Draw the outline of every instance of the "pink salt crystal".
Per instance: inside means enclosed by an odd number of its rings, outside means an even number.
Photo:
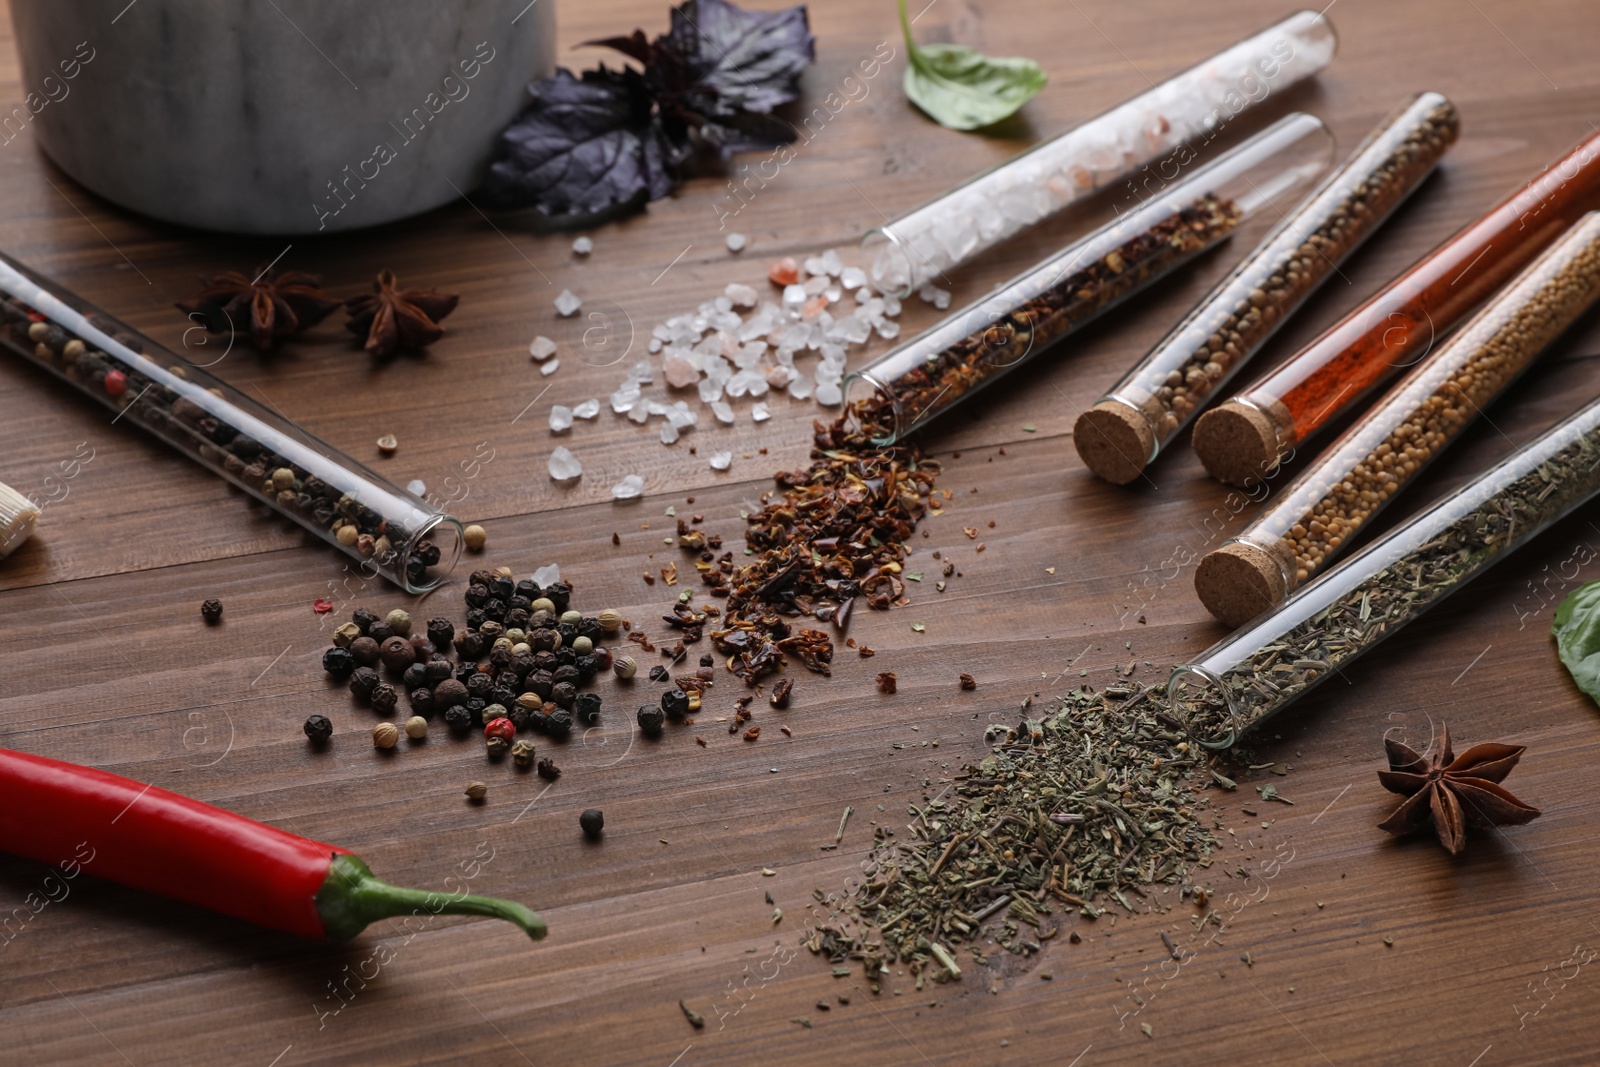
[[[809,321],[817,318],[828,305],[828,301],[825,296],[817,295],[805,301],[801,309],[802,318]]]
[[[663,361],[663,371],[667,384],[673,388],[681,389],[696,385],[700,376],[699,372],[689,360],[680,356],[668,356]]]
[[[769,280],[774,284],[781,286],[786,286],[794,284],[799,281],[799,266],[792,257],[785,257],[772,264],[769,270]]]

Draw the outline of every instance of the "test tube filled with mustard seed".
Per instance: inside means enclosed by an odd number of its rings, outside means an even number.
[[[1459,135],[1459,116],[1452,102],[1437,92],[1423,92],[1399,107],[1372,131],[1350,157],[1260,242],[1256,249],[1110,391],[1077,419],[1072,437],[1079,455],[1090,471],[1115,484],[1134,481],[1213,396],[1430,174]]]
[[[1293,113],[1121,214],[1110,222],[852,374],[844,383],[845,402],[878,444],[889,446],[940,416],[972,394],[1027,363],[1032,367],[1039,354],[1139,291],[1228,238],[1247,219],[1294,201],[1329,167],[1334,139],[1320,121],[1310,115]]]
[[[1333,444],[1237,536],[1203,558],[1195,571],[1196,590],[1208,610],[1225,624],[1236,626],[1279,604],[1317,574],[1492,403],[1559,336],[1600,297],[1600,212],[1591,212],[1525,270],[1444,345],[1429,355],[1386,393],[1363,418]]]

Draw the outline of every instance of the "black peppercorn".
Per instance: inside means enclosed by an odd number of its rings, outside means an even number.
[[[489,620],[489,616],[482,607],[475,607],[468,610],[466,614],[466,623],[469,628],[475,630],[485,622]]]
[[[500,622],[493,619],[487,619],[478,629],[479,633],[492,645],[495,640],[504,635],[505,628]]]
[[[590,655],[579,657],[574,665],[577,671],[580,683],[588,683],[598,673],[598,669],[596,657]]]
[[[428,683],[426,667],[423,663],[414,663],[404,669],[402,677],[403,687],[408,691],[426,687]]]
[[[569,666],[574,666],[577,658],[576,654],[569,648],[562,648],[554,654],[555,660],[558,665]]]
[[[525,649],[514,653],[509,670],[519,679],[525,676],[535,668],[535,652]]]
[[[450,678],[453,671],[453,666],[449,660],[441,657],[437,657],[427,662],[424,666],[425,677],[428,684],[433,684]]]
[[[318,714],[313,714],[306,719],[303,728],[305,734],[312,743],[319,746],[327,742],[333,734],[333,727],[331,721],[325,716]]]
[[[348,649],[333,647],[325,651],[322,660],[323,669],[332,677],[342,680],[349,678],[357,666],[355,658]]]
[[[466,680],[466,689],[470,696],[486,698],[495,686],[493,676],[482,673],[474,673]]]
[[[223,607],[221,601],[213,598],[205,600],[202,604],[200,611],[205,622],[209,625],[214,625],[220,621],[223,613]]]
[[[387,622],[379,620],[373,623],[367,628],[367,635],[377,642],[381,643],[396,635]]]
[[[504,601],[491,595],[491,598],[483,604],[481,610],[486,614],[488,621],[494,621],[498,622],[502,620],[506,610]]]
[[[465,703],[469,695],[466,685],[454,679],[446,679],[438,683],[434,688],[434,696],[436,707],[450,708]]]
[[[431,715],[436,709],[436,701],[432,690],[425,687],[420,687],[409,690],[409,698],[411,706],[414,712],[425,717]]]
[[[412,648],[415,661],[423,664],[429,660],[433,652],[433,645],[424,634],[412,634],[409,638]]]
[[[574,640],[578,637],[578,629],[575,624],[563,622],[557,625],[556,632],[561,636],[563,647],[570,646]]]
[[[560,777],[561,772],[551,759],[539,759],[536,766],[536,772],[541,779],[553,782]]]
[[[453,674],[454,679],[465,685],[468,680],[478,672],[476,663],[471,662],[464,662],[456,667]]]
[[[531,725],[531,715],[528,709],[513,702],[508,705],[509,709],[503,714],[512,722],[514,727],[520,732],[530,729]]]
[[[664,729],[665,715],[661,708],[650,706],[641,706],[636,715],[638,725],[643,735],[650,739],[656,739],[661,737]]]
[[[700,656],[699,665],[703,667],[711,667],[715,665],[715,657],[709,654]]]
[[[373,687],[369,698],[374,711],[386,715],[392,713],[398,702],[398,695],[394,687],[387,683],[380,682]]]
[[[484,724],[483,713],[488,704],[482,698],[470,697],[462,704],[467,710],[475,727],[480,727]]]
[[[463,736],[471,732],[473,726],[471,716],[466,708],[458,705],[448,708],[444,715],[444,720],[451,733],[456,736]]]
[[[439,617],[428,620],[426,627],[426,634],[429,641],[438,649],[442,651],[448,648],[452,641],[455,633],[454,624],[448,619]]]
[[[540,597],[541,593],[539,585],[530,578],[517,581],[514,591],[515,595],[531,601]]]
[[[577,683],[580,677],[580,673],[574,665],[561,665],[551,672],[553,683]]]
[[[465,603],[470,607],[481,607],[489,598],[489,590],[486,584],[474,582],[468,586],[464,596]]]
[[[557,740],[564,740],[570,736],[573,725],[572,713],[563,708],[547,714],[546,733]]]
[[[456,638],[455,642],[456,650],[463,658],[475,660],[487,648],[487,643],[483,637],[475,631],[467,631]]]
[[[380,660],[380,647],[377,641],[368,636],[361,636],[351,642],[348,650],[359,665],[365,667],[375,667]]]
[[[505,687],[497,685],[486,697],[492,703],[498,703],[508,707],[516,701],[518,694],[516,687]]]
[[[660,699],[660,705],[666,715],[676,721],[687,715],[689,710],[689,697],[682,689],[672,688],[663,693]]]
[[[549,715],[542,706],[538,708],[529,709],[528,725],[533,732],[539,734],[549,734]]]
[[[659,682],[667,680],[669,673],[666,667],[658,664],[650,668],[649,677],[651,681]]]
[[[543,597],[550,600],[555,606],[556,612],[564,612],[569,609],[571,593],[571,587],[569,583],[562,581],[558,581],[543,589],[542,593]]]
[[[559,682],[552,686],[550,697],[552,701],[564,708],[570,708],[576,700],[577,692],[575,684],[571,682]]]
[[[578,721],[585,725],[592,725],[598,720],[602,705],[602,699],[599,694],[590,692],[578,694],[575,704],[575,714]]]
[[[580,827],[585,837],[592,841],[596,841],[601,838],[604,825],[604,817],[601,809],[585,809],[580,815],[579,820]]]
[[[413,648],[407,637],[391,636],[384,641],[380,648],[380,657],[384,665],[393,673],[402,674],[408,667],[416,662]]]
[[[352,613],[351,619],[360,629],[362,635],[369,635],[370,627],[379,621],[379,616],[365,608],[357,608]]]
[[[536,670],[553,671],[556,667],[560,665],[554,653],[550,652],[536,652],[534,661]]]
[[[502,602],[515,594],[515,586],[511,579],[502,575],[496,575],[489,585],[491,595]]]
[[[372,667],[362,666],[355,669],[350,676],[349,687],[352,693],[359,699],[364,701],[369,699],[375,687],[380,683],[380,679],[376,671]]]
[[[493,675],[493,683],[495,688],[509,688],[517,691],[521,691],[521,680],[523,676],[514,670],[505,670]]]
[[[554,681],[552,672],[545,670],[534,670],[527,675],[523,683],[524,690],[535,693],[543,700],[550,697]]]

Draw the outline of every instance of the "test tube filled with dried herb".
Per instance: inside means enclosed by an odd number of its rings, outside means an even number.
[[[1117,485],[1133,481],[1209,400],[1368,236],[1375,232],[1432,170],[1459,135],[1459,116],[1453,104],[1441,94],[1425,91],[1404,104],[1373,130],[1348,160],[1267,235],[1252,254],[1211,291],[1206,299],[1095,405],[1079,417],[1072,436],[1086,467]]]
[[[1169,710],[1181,720],[1200,744],[1213,748],[1230,747],[1244,732],[1280,711],[1551,525],[1600,493],[1600,404],[1598,400],[1497,464],[1487,472],[1303,587],[1278,608],[1174,671],[1168,686]]]
[[[1272,372],[1197,420],[1192,445],[1210,475],[1230,485],[1247,486],[1259,481],[1289,451],[1360,403],[1374,388],[1414,363],[1474,308],[1558,238],[1587,211],[1600,208],[1600,132],[1585,139],[1472,224],[1465,227]]]
[[[117,422],[138,426],[356,559],[365,572],[391,580],[414,594],[434,587],[448,575],[461,551],[461,527],[457,520],[395,485],[184,359],[6,256],[0,254],[0,348],[37,363],[118,414]]]
[[[1382,508],[1416,478],[1515,379],[1600,296],[1600,212],[1591,213],[1530,266],[1456,334],[1417,365],[1235,537],[1204,557],[1195,572],[1196,590],[1209,611],[1225,624],[1240,625],[1276,604],[1326,566],[1343,545],[1350,544]]]
[[[891,414],[890,427],[875,443],[885,446],[903,438],[1148,285],[1230,236],[1241,223],[1262,209],[1284,210],[1325,170],[1332,156],[1332,136],[1316,118],[1295,112],[1187,176],[1171,182],[1091,234],[848,377],[845,384],[847,405],[872,404]]]

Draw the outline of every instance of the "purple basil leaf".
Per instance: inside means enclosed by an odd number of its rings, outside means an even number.
[[[603,38],[582,42],[581,47],[605,47],[613,49],[648,66],[653,59],[653,51],[643,31],[636,29],[631,36]]]
[[[792,124],[772,116],[745,112],[737,112],[707,120],[698,129],[705,141],[717,149],[723,162],[739,152],[772,149],[793,142],[798,134]]]
[[[689,146],[668,135],[653,112],[652,94],[639,73],[629,70],[609,70],[604,67],[575,78],[567,69],[528,85],[532,105],[501,134],[500,158],[492,164],[483,192],[490,206],[500,209],[532,206],[549,215],[590,214],[639,198],[659,199],[668,195],[676,182],[676,168],[688,156]]]
[[[671,12],[671,30],[655,44],[682,57],[696,88],[714,94],[717,115],[742,110],[763,113],[798,97],[797,78],[814,58],[814,39],[809,30],[804,4],[774,12],[743,10],[724,0],[690,0]]]

